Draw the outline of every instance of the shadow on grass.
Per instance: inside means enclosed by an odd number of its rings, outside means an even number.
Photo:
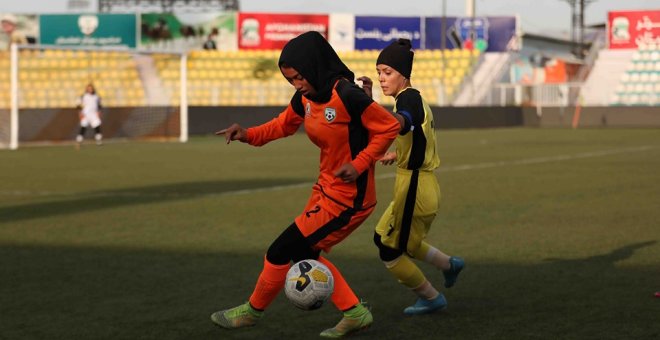
[[[0,249],[0,338],[5,339],[303,339],[316,338],[318,333],[338,321],[340,315],[330,304],[315,312],[303,312],[292,307],[281,293],[264,318],[256,327],[230,331],[217,328],[208,320],[213,311],[242,303],[248,298],[261,267],[262,254],[196,253],[163,252],[129,249],[54,247],[37,247],[2,245]],[[371,258],[347,258],[331,254],[330,258],[339,266],[355,290],[372,304],[375,322],[373,327],[355,338],[412,339],[591,338],[595,339],[658,338],[660,327],[657,321],[660,302],[649,295],[657,289],[660,278],[657,268],[616,268],[612,263],[631,257],[636,250],[654,245],[655,241],[635,244],[614,250],[606,255],[596,255],[586,259],[548,262],[535,265],[521,265],[469,262],[456,287],[444,292],[449,300],[449,310],[436,314],[410,318],[403,317],[401,312],[415,297],[391,278],[375,255]],[[441,274],[423,266],[429,278],[437,283],[441,283]]]
[[[229,192],[243,190],[251,190],[281,186],[309,183],[311,189],[312,181],[308,179],[292,178],[288,179],[278,179],[214,181],[179,183],[155,186],[128,188],[124,189],[98,192],[93,192],[72,196],[52,196],[52,201],[2,207],[0,209],[0,223],[14,222],[23,220],[79,213],[126,206],[192,199],[207,195],[218,195]]]
[[[587,265],[590,266],[609,266],[613,267],[616,262],[630,258],[636,250],[655,245],[658,241],[654,240],[652,241],[640,242],[616,249],[606,254],[592,256],[584,258],[572,259],[550,258],[545,260],[563,266]]]

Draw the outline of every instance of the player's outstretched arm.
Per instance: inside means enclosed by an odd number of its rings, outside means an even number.
[[[217,135],[224,135],[226,140],[227,145],[234,140],[238,140],[245,143],[247,142],[247,130],[235,123],[230,126],[215,133]]]

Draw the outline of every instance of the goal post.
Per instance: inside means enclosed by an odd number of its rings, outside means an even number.
[[[10,135],[9,147],[12,151],[18,149],[18,66],[18,47],[16,44],[12,44],[10,48],[10,120],[10,126],[9,137]]]
[[[180,61],[180,87],[186,90],[180,91],[180,132],[180,142],[188,142],[188,116],[189,118],[188,112],[187,89],[187,55],[182,53]]]
[[[187,142],[188,138],[188,119],[186,73],[186,57],[184,53],[81,47],[64,47],[25,45],[12,45],[10,52],[0,58],[8,58],[8,67],[0,71],[0,77],[7,79],[9,84],[0,98],[0,148],[15,149],[21,145],[40,144],[57,144],[74,142],[80,130],[78,103],[88,84],[93,84],[101,100],[101,130],[104,140],[146,140]],[[93,132],[86,129],[85,141],[92,141]]]

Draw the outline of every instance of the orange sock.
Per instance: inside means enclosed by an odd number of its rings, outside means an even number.
[[[290,264],[282,265],[274,265],[264,258],[264,267],[258,279],[254,290],[249,300],[252,307],[258,310],[265,310],[275,298],[285,285],[286,275],[290,267]]]
[[[331,300],[340,311],[345,311],[355,306],[360,302],[339,271],[330,261],[323,257],[319,257],[318,261],[326,265],[332,273],[334,280],[334,290],[331,296]]]

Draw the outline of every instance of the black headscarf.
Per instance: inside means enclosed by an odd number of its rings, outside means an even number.
[[[281,53],[278,64],[280,67],[284,64],[293,68],[314,87],[317,93],[313,96],[305,96],[310,100],[323,103],[329,101],[331,96],[333,87],[336,80],[341,78],[345,78],[351,82],[354,82],[354,75],[341,60],[332,47],[322,35],[315,31],[311,31],[302,34],[297,37],[290,40],[284,47]]]

